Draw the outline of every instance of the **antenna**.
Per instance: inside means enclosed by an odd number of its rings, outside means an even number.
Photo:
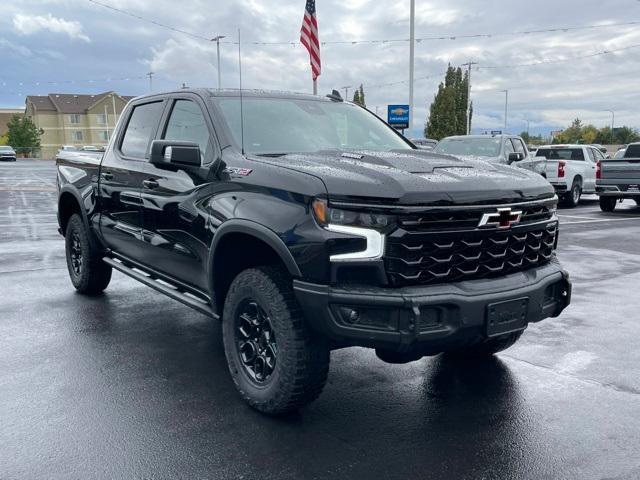
[[[239,76],[240,98],[240,113],[241,119],[240,117],[241,129],[241,152],[243,156],[245,154],[244,147],[244,132],[243,109],[243,105],[242,82],[242,73],[241,50],[241,36],[240,29],[238,29],[238,50],[239,72]]]

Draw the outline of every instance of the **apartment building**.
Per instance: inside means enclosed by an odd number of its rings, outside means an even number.
[[[120,95],[114,92],[106,92],[101,94],[92,95],[80,94],[51,94],[44,96],[27,96],[26,103],[25,115],[32,118],[36,126],[42,130],[41,143],[41,156],[45,158],[52,158],[63,145],[81,146],[86,145],[105,146],[108,142],[117,121],[127,102],[134,97]]]

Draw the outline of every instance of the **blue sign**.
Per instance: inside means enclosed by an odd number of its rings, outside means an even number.
[[[491,135],[500,135],[502,134],[502,130],[492,130],[491,133]]]
[[[399,129],[405,129],[409,128],[409,105],[404,104],[402,105],[388,105],[388,124],[394,128]]]

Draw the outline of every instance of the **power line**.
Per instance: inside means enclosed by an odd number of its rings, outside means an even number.
[[[481,33],[469,34],[445,34],[434,36],[416,37],[415,42],[446,40],[471,39],[487,38],[548,33],[566,33],[575,31],[640,25],[640,20],[614,23],[576,26],[564,26],[541,29],[536,29],[508,32]],[[151,19],[142,16],[127,10],[115,7],[97,0],[86,0],[89,2],[119,13],[174,32],[183,34],[192,38],[209,42],[211,39],[205,36],[194,33]],[[409,38],[388,38],[380,39],[333,40],[321,41],[321,45],[375,44],[404,43],[410,42]],[[255,41],[243,42],[243,44],[268,46],[289,45],[298,45],[299,41]],[[226,41],[219,43],[237,44],[237,41]]]
[[[496,65],[480,66],[476,67],[477,70],[488,69],[504,69],[526,67],[547,64],[552,64],[568,62],[581,59],[590,58],[598,56],[605,55],[628,50],[640,47],[640,44],[635,44],[615,49],[604,50],[590,54],[575,56],[552,60],[544,60],[528,63],[505,65]]]

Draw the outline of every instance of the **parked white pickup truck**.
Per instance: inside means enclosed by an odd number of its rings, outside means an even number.
[[[545,177],[555,189],[563,204],[570,207],[577,206],[583,193],[595,193],[596,173],[596,165],[598,161],[604,160],[604,155],[599,149],[590,145],[548,145],[539,147],[534,157],[515,163],[520,167],[534,171]]]

